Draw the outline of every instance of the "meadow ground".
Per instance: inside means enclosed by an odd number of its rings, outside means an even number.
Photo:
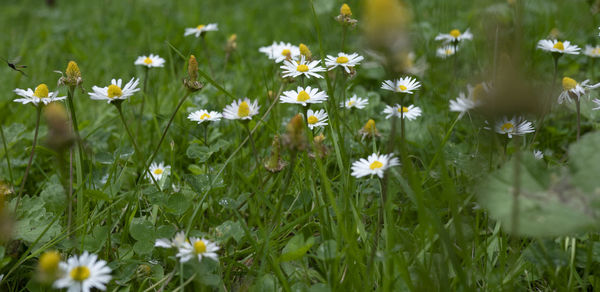
[[[600,164],[597,102],[595,58],[600,57],[599,40],[600,1],[553,1],[373,0],[340,2],[332,0],[294,1],[191,1],[125,0],[73,1],[3,0],[0,10],[0,55],[6,62],[0,69],[0,159],[0,291],[49,291],[53,289],[127,291],[445,291],[600,290],[599,182]],[[155,53],[165,60],[163,67],[146,67],[162,61],[142,56]],[[46,105],[55,90],[63,100]],[[364,107],[349,100],[354,95],[367,101]],[[124,85],[133,78],[140,78],[137,84]],[[110,85],[113,77],[124,82]],[[270,45],[289,41],[289,46]]]

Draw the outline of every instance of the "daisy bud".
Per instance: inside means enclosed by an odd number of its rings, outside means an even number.
[[[183,84],[191,91],[197,91],[201,89],[202,89],[203,85],[198,81],[198,63],[194,55],[190,55],[190,57],[188,63],[188,78],[184,79]]]
[[[313,138],[314,145],[315,149],[315,153],[310,153],[309,156],[313,158],[317,157],[322,158],[324,158],[328,153],[329,152],[327,147],[324,143],[325,139],[325,136],[321,133]]]
[[[299,46],[300,54],[306,57],[307,60],[311,60],[312,56],[312,54],[308,47],[304,44],[302,42]]]
[[[279,136],[275,135],[273,139],[271,153],[270,157],[265,160],[264,166],[268,171],[273,172],[278,172],[282,170],[286,165],[286,163],[281,159],[280,154],[280,145]]]
[[[47,142],[50,147],[58,152],[60,150],[64,150],[74,141],[74,137],[67,112],[63,104],[57,102],[53,102],[44,107],[44,116],[47,122],[48,128]]]
[[[372,138],[376,137],[380,135],[377,130],[376,127],[375,121],[373,119],[369,119],[362,129],[358,132],[362,135],[363,138],[367,137]]]
[[[41,271],[48,274],[53,274],[58,270],[59,264],[61,258],[59,252],[54,250],[52,251],[47,251],[42,254],[39,259],[38,266],[40,270]]]
[[[227,52],[231,52],[237,49],[237,35],[235,34],[231,34],[233,35],[230,35],[227,41],[226,47],[225,50]]]
[[[402,2],[395,0],[371,0],[365,2],[366,17],[365,32],[370,46],[384,51],[386,54],[401,51],[405,51],[409,44],[409,39],[407,30],[407,26],[411,18],[409,11]]]
[[[58,84],[61,85],[66,85],[70,87],[80,86],[83,81],[81,75],[80,69],[75,61],[69,61],[64,76],[59,79]],[[61,74],[63,74],[63,73],[59,71],[55,71]]]
[[[350,7],[345,3],[341,5],[340,11],[340,15],[347,17],[352,16],[352,13]]]
[[[290,121],[287,126],[287,132],[284,137],[284,143],[286,147],[293,151],[301,150],[305,149],[307,143],[305,139],[305,135],[304,130],[305,126],[304,124],[304,120],[301,114],[296,114]]]

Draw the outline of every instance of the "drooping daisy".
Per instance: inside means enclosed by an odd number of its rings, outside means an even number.
[[[455,54],[458,49],[458,48],[452,45],[447,45],[437,49],[436,52],[437,57],[441,57],[439,58],[445,59]]]
[[[385,109],[384,109],[383,113],[386,114],[386,119],[388,119],[393,116],[399,117],[403,116],[406,119],[410,120],[414,120],[421,115],[422,112],[420,108],[413,105],[409,105],[408,107],[401,106],[397,104],[393,106],[386,105]]]
[[[134,63],[134,65],[138,65],[145,66],[149,68],[156,67],[163,67],[165,62],[165,60],[157,55],[151,54],[149,56],[143,55],[144,56],[139,56]]]
[[[190,260],[195,257],[200,261],[205,257],[209,258],[215,261],[218,261],[218,256],[216,252],[220,249],[216,244],[210,241],[203,238],[198,238],[192,237],[189,242],[185,241],[182,245],[178,246],[179,250],[176,256],[180,258],[182,262],[186,262]]]
[[[562,84],[563,90],[558,98],[558,103],[561,104],[565,101],[572,102],[571,97],[579,99],[582,95],[584,95],[588,89],[594,89],[600,86],[600,83],[593,85],[588,85],[590,81],[585,79],[583,82],[579,83],[575,80],[569,77],[563,77]]]
[[[332,70],[339,66],[343,67],[346,72],[350,74],[350,68],[351,68],[359,64],[364,58],[356,53],[350,54],[350,55],[340,52],[337,57],[332,56],[328,55],[326,58],[325,63],[328,70]]]
[[[447,34],[438,34],[435,38],[436,41],[443,41],[447,43],[458,42],[460,42],[464,40],[472,40],[473,36],[469,29],[468,29],[462,33],[457,29],[453,29]]]
[[[62,262],[58,265],[62,271],[62,277],[58,279],[54,282],[53,287],[58,289],[67,288],[69,292],[88,292],[93,288],[103,290],[107,289],[105,285],[111,280],[111,269],[109,268],[104,260],[98,260],[96,254],[89,254],[86,250],[82,255],[70,257],[66,262]]]
[[[187,240],[187,239],[184,232],[180,230],[175,236],[173,240],[167,239],[168,238],[163,238],[157,239],[154,246],[157,247],[167,248],[171,248],[173,247],[178,248],[184,244]]]
[[[516,135],[524,135],[528,133],[531,133],[535,131],[532,125],[532,123],[526,120],[521,117],[514,117],[510,119],[504,117],[497,121],[495,125],[495,131],[500,134],[506,134],[510,138]]]
[[[310,109],[307,112],[307,123],[308,127],[312,130],[316,127],[322,127],[328,125],[327,121],[328,117],[327,113],[323,110],[314,111]]]
[[[596,58],[600,57],[600,46],[595,46],[593,47],[589,45],[586,45],[584,52],[584,54],[588,56],[594,58]]]
[[[165,166],[162,162],[158,164],[154,162],[150,165],[149,169],[151,174],[154,178],[154,180],[159,181],[160,181],[163,175],[168,176],[170,170],[170,166],[166,165]],[[147,179],[148,178],[150,176],[146,175]]]
[[[408,76],[395,80],[387,80],[383,82],[381,88],[383,89],[401,93],[413,94],[413,90],[420,88],[421,84],[416,79],[409,76]]]
[[[280,63],[287,59],[294,60],[300,55],[300,51],[298,46],[293,45],[289,43],[279,42],[280,43],[273,42],[272,45],[259,48],[259,52],[261,52],[267,55],[269,59],[275,60],[276,63]]]
[[[549,52],[563,54],[579,54],[580,47],[573,45],[568,41],[563,42],[555,40],[548,40],[544,39],[539,41],[536,48]]]
[[[189,120],[198,122],[198,124],[200,124],[206,121],[207,122],[219,121],[222,117],[222,114],[218,112],[214,111],[208,111],[203,109],[191,113],[187,116]]]
[[[348,109],[355,108],[361,109],[365,108],[368,103],[368,99],[366,98],[359,98],[355,93],[351,98],[344,102],[340,103],[340,106]]]
[[[236,120],[234,119],[249,120],[253,118],[251,117],[257,114],[260,107],[257,100],[252,102],[247,98],[243,98],[245,99],[240,99],[233,101],[233,103],[225,107],[223,111],[223,116],[225,119]]]
[[[352,171],[351,175],[358,178],[370,175],[376,175],[380,177],[378,178],[383,178],[384,174],[384,171],[390,167],[396,166],[400,164],[398,159],[391,154],[387,154],[379,155],[375,153],[369,155],[367,159],[361,158],[360,160],[353,162],[352,167],[351,166]]]
[[[459,93],[459,97],[455,100],[450,100],[450,111],[460,112],[459,118],[463,116],[467,112],[472,109],[480,105],[489,93],[490,91],[490,84],[483,82],[478,84],[474,87],[467,84],[468,93],[467,97],[463,92]]]
[[[12,101],[19,102],[23,104],[31,103],[36,106],[41,102],[46,105],[54,101],[64,100],[66,97],[64,96],[58,97],[58,91],[50,92],[46,84],[39,84],[33,91],[30,87],[26,90],[20,89],[14,89],[14,93],[25,98],[19,98]]]
[[[542,151],[536,149],[535,148],[533,152],[535,160],[540,160],[544,158],[544,155]]]
[[[308,78],[312,76],[318,78],[322,78],[324,77],[316,73],[325,71],[325,67],[319,66],[319,61],[309,61],[311,62],[306,61],[304,56],[301,56],[300,61],[290,60],[285,60],[280,68],[283,69],[283,77],[297,77],[303,75]]]
[[[283,103],[300,104],[304,106],[308,104],[322,103],[322,102],[327,100],[327,95],[324,91],[320,91],[316,88],[311,88],[310,86],[304,87],[306,88],[299,87],[295,90],[285,91],[281,97],[279,102]]]
[[[185,31],[184,36],[193,35],[195,35],[195,37],[199,37],[200,35],[205,33],[209,31],[218,31],[218,25],[215,23],[205,25],[201,24],[196,27],[190,28],[186,28]]]
[[[104,87],[93,86],[92,88],[93,92],[88,93],[91,99],[98,100],[105,100],[109,103],[119,100],[124,100],[131,96],[136,92],[140,90],[137,86],[140,80],[136,78],[132,78],[123,88],[122,85],[122,79],[117,79],[119,80],[113,79],[111,81],[111,85]]]

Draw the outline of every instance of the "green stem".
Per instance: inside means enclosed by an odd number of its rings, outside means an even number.
[[[8,150],[6,139],[4,133],[3,127],[0,124],[0,135],[2,139],[3,142],[3,146],[9,174],[10,181],[11,187],[14,183],[14,181],[12,171],[12,167],[11,167],[9,155]]]
[[[580,99],[578,96],[576,100],[577,119],[577,130],[576,141],[579,141],[580,137],[580,116],[581,118],[580,109]]]
[[[17,201],[14,209],[14,213],[16,214],[18,209],[21,197],[23,193],[24,189],[33,159],[37,142],[40,121],[41,117],[41,113],[42,105],[38,104],[37,107],[37,114],[35,130],[34,137],[32,145],[32,150],[31,150],[29,159],[23,179],[21,184],[17,198]]]
[[[144,74],[144,80],[142,92],[142,100],[140,108],[139,119],[139,121],[137,129],[138,136],[140,136],[142,132],[141,131],[142,126],[143,122],[143,118],[145,105],[145,101],[147,93],[147,87],[149,71],[149,67],[145,67]]]
[[[248,125],[249,122],[245,121],[243,122],[242,122],[248,134],[249,139],[251,147],[252,150],[255,158],[256,164],[256,169],[259,177],[260,183],[259,185],[262,186],[262,181],[263,183],[260,164],[260,160],[255,145],[253,137]]]
[[[84,219],[85,215],[83,214],[84,210],[84,203],[85,199],[82,191],[85,187],[83,181],[83,160],[84,162],[82,140],[79,132],[78,125],[74,103],[74,99],[75,87],[69,87],[68,92],[67,98],[67,102],[73,128],[76,135],[76,139],[77,147],[75,148],[76,152],[75,158],[76,170],[77,186],[76,190],[77,194],[77,223],[81,225]],[[72,178],[71,183],[72,185]]]

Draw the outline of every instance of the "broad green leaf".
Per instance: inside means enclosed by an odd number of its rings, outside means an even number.
[[[325,260],[329,260],[337,258],[337,244],[335,240],[327,240],[322,243],[317,249],[316,255],[318,259]]]
[[[309,237],[306,241],[303,234],[297,234],[289,241],[283,249],[280,259],[282,261],[290,261],[299,259],[303,257],[306,253],[314,244],[314,237]]]
[[[187,149],[186,154],[189,158],[194,159],[199,163],[201,163],[206,162],[215,151],[211,150],[210,148],[205,146],[201,146],[197,144],[191,144]]]
[[[217,236],[220,242],[225,242],[231,238],[238,242],[243,238],[244,232],[240,223],[236,221],[231,221],[229,220],[224,222],[220,225],[215,228]]]
[[[133,218],[133,219],[129,227],[129,232],[131,236],[135,239],[139,241],[143,241],[150,242],[154,243],[154,229],[152,223],[144,218]]]

